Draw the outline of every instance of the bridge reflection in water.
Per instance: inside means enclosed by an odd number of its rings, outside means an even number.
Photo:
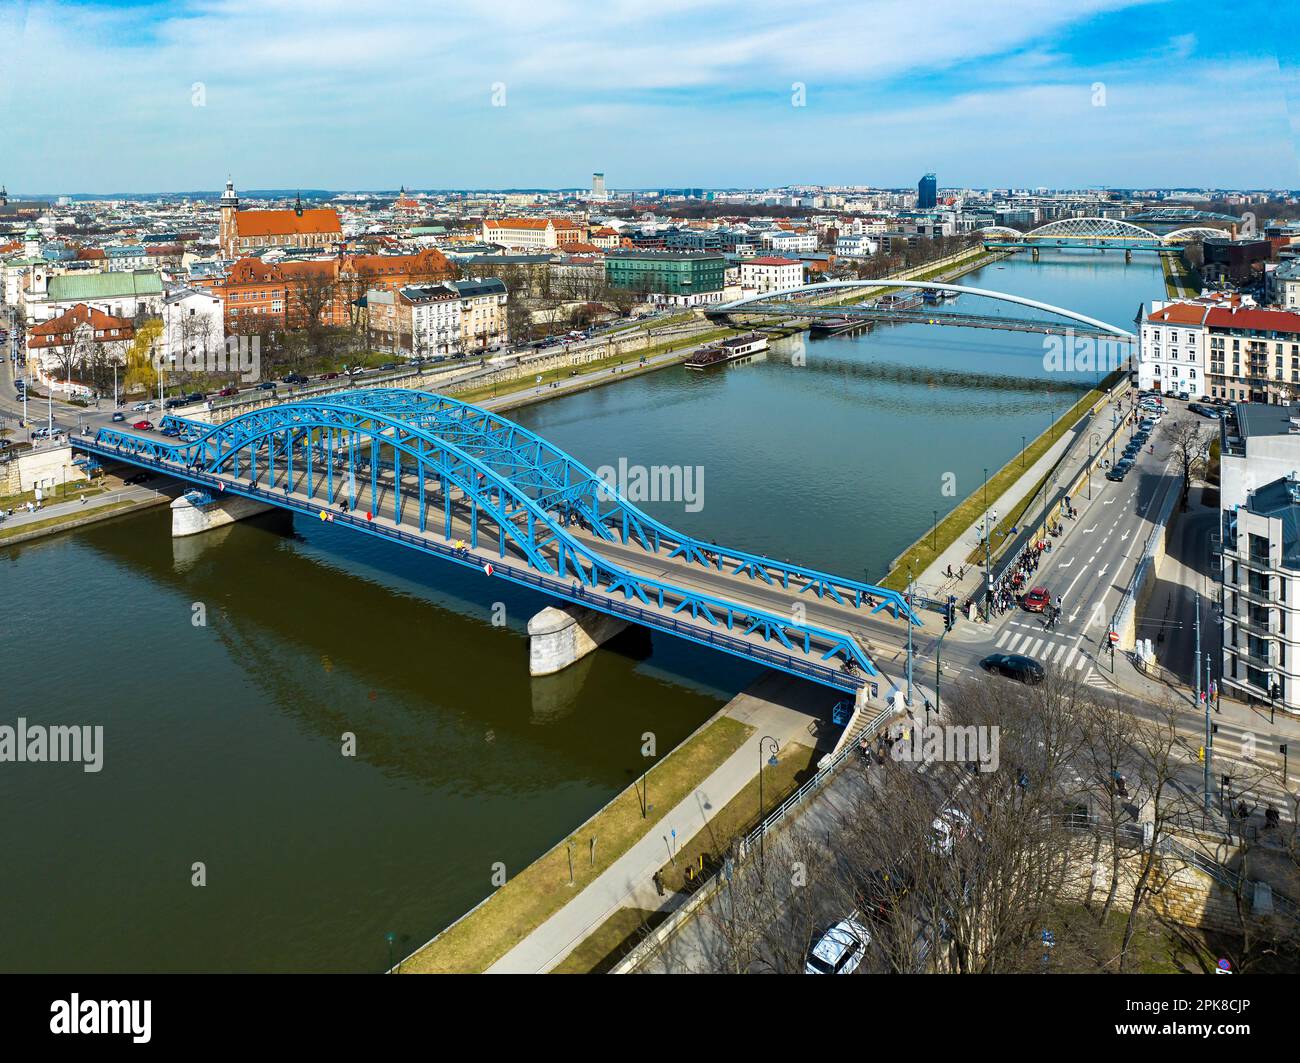
[[[855,694],[879,672],[871,651],[872,640],[899,644],[908,621],[922,623],[903,595],[892,590],[696,539],[672,529],[636,507],[580,462],[523,427],[481,408],[431,393],[396,389],[347,391],[252,411],[217,426],[168,414],[160,426],[173,437],[106,428],[73,444],[84,451],[168,473],[217,497],[249,498],[388,540],[575,603]]]

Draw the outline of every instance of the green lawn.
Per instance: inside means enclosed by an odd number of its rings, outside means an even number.
[[[401,973],[481,973],[574,897],[634,844],[745,742],[754,729],[722,715],[651,768],[648,786],[654,804],[648,816],[643,816],[638,782],[619,794],[589,822],[497,889],[486,901],[400,965]],[[574,884],[570,886],[568,842],[574,843]],[[595,867],[588,864],[590,838],[597,838]]]
[[[633,908],[621,908],[612,915],[594,931],[557,966],[549,973],[556,974],[605,974],[639,944],[646,934],[661,925],[668,918],[669,913]]]
[[[982,485],[954,509],[939,523],[937,531],[930,529],[902,554],[881,584],[901,591],[907,587],[909,561],[914,575],[918,575],[974,525],[983,513],[985,493]],[[1108,379],[1102,385],[1087,392],[1045,432],[1027,447],[1022,458],[1019,454],[989,479],[987,497],[991,505],[1007,490],[1077,421],[1105,394],[1105,389],[1114,382]],[[993,537],[993,543],[999,545],[1006,539],[998,533],[1009,531],[1031,503],[1042,481],[1033,491],[1028,492],[1010,512],[1002,516]],[[973,551],[967,560],[983,562],[982,552],[977,559]]]
[[[59,526],[71,524],[85,516],[93,515],[98,517],[104,514],[139,505],[137,500],[123,500],[98,507],[89,508],[83,513],[78,511],[41,521],[8,527],[0,524],[0,544],[8,539],[42,530],[56,530]]]

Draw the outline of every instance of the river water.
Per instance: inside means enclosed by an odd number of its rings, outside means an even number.
[[[547,602],[533,593],[328,525],[272,513],[196,539],[171,541],[166,508],[0,551],[0,723],[103,725],[103,770],[89,774],[76,765],[0,763],[0,970],[383,970],[391,931],[397,956],[409,952],[487,894],[495,861],[517,872],[632,781],[643,731],[655,730],[661,751],[680,741],[758,674],[753,666],[667,637],[632,631],[559,677],[528,679],[526,620]],[[756,361],[699,374],[677,367],[516,411],[514,417],[593,466],[679,466],[693,478],[691,498],[645,503],[657,515],[700,536],[851,575],[877,578],[910,542],[1048,426],[1096,375],[1048,373],[1042,335],[913,325],[882,327],[867,337],[782,340]],[[1139,303],[1164,291],[1155,258],[1060,252],[971,273],[960,282],[1045,300],[1128,327]],[[987,313],[990,304],[964,297],[948,308]],[[356,735],[356,756],[344,755],[344,734]]]

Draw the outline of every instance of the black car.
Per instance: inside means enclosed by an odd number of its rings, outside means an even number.
[[[263,381],[256,386],[258,390],[274,390],[277,384],[273,381]]]
[[[111,416],[111,421],[116,422],[121,422],[125,421],[125,415],[120,411],[115,411]]]
[[[185,404],[188,401],[183,397],[172,397],[165,400],[163,408],[167,410],[174,409]]]
[[[202,402],[206,399],[204,393],[200,392],[195,392],[187,395],[185,401],[189,403],[195,403]]]
[[[385,363],[379,367],[382,370],[393,370],[397,369],[397,364],[391,362],[389,363]]]
[[[283,379],[286,384],[300,385],[308,383],[308,378],[302,374],[294,373],[288,373]]]
[[[1125,477],[1128,469],[1117,466],[1108,470],[1105,475],[1106,479],[1113,482],[1121,482]]]
[[[1035,685],[1042,682],[1045,677],[1043,666],[1035,659],[1019,654],[992,654],[982,660],[979,665],[986,671],[1007,677],[1029,685]]]

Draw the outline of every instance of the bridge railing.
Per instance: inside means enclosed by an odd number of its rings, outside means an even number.
[[[762,663],[834,688],[854,693],[868,682],[868,678],[732,636],[683,622],[675,617],[643,608],[572,582],[565,582],[517,565],[491,560],[492,575],[544,591],[548,595],[631,620],[740,657]],[[304,502],[275,491],[241,484],[228,484],[220,478],[196,469],[178,470],[173,464],[146,453],[124,454],[112,446],[78,438],[77,447],[112,458],[152,467],[172,476],[179,476],[216,488],[215,493],[248,497],[310,516],[325,512],[321,504]],[[469,551],[350,514],[330,512],[330,521],[414,548],[482,571],[484,562]]]

